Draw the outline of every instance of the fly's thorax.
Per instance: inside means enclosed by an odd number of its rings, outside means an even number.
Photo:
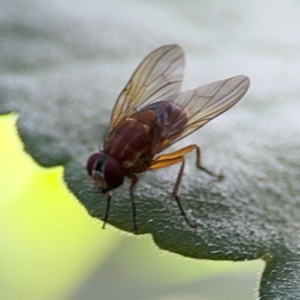
[[[105,143],[104,148],[104,152],[113,157],[114,157],[121,163],[127,174],[131,168],[138,164],[138,165],[142,164],[146,161],[151,160],[152,156],[152,151],[153,131],[152,127],[146,124],[135,117],[139,117],[141,116],[137,113],[134,117],[128,118],[118,125],[111,133],[108,139]],[[147,170],[148,165],[138,167],[139,171],[140,169]]]

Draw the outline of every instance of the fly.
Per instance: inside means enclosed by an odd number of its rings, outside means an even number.
[[[197,226],[189,220],[179,200],[178,193],[183,174],[185,163],[184,155],[194,150],[196,154],[196,166],[201,170],[211,175],[215,175],[202,166],[200,161],[201,155],[199,146],[194,143],[176,151],[165,154],[159,154],[171,145],[197,130],[205,124],[231,107],[243,97],[249,87],[250,81],[246,76],[241,75],[218,81],[190,90],[180,92],[183,79],[184,67],[184,53],[181,47],[177,45],[167,45],[154,50],[144,59],[136,70],[116,101],[111,117],[108,136],[101,151],[94,153],[88,159],[86,168],[89,176],[94,182],[97,189],[107,195],[107,204],[103,227],[104,228],[108,220],[109,213],[112,196],[112,191],[122,185],[125,176],[131,180],[129,191],[133,214],[133,227],[134,233],[138,233],[136,213],[136,203],[134,192],[138,182],[137,174],[150,170],[156,170],[168,167],[175,164],[181,164],[172,194],[177,203],[183,217],[188,225],[193,228]]]

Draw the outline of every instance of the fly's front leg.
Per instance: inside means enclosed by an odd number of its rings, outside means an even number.
[[[138,229],[136,217],[136,203],[134,195],[134,190],[138,181],[138,179],[136,175],[132,173],[133,174],[128,175],[128,176],[131,180],[131,184],[129,190],[130,194],[130,198],[132,205],[133,226],[133,230],[135,234],[138,234]]]

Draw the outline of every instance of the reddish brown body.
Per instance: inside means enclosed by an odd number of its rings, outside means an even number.
[[[104,153],[117,159],[123,167],[126,175],[133,173],[140,173],[146,171],[153,161],[154,156],[167,147],[171,141],[181,134],[187,122],[187,117],[185,111],[177,104],[172,101],[160,101],[147,106],[143,109],[124,121],[114,128],[104,146]]]

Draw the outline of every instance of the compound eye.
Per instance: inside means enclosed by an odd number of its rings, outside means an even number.
[[[124,171],[122,166],[119,161],[112,157],[108,157],[106,163],[104,173],[104,177],[107,184],[110,188],[110,189],[114,189],[118,187],[123,183],[124,177]]]
[[[87,162],[86,168],[89,176],[92,176],[94,170],[97,162],[102,154],[101,152],[96,152],[98,153],[93,153],[89,158]]]

